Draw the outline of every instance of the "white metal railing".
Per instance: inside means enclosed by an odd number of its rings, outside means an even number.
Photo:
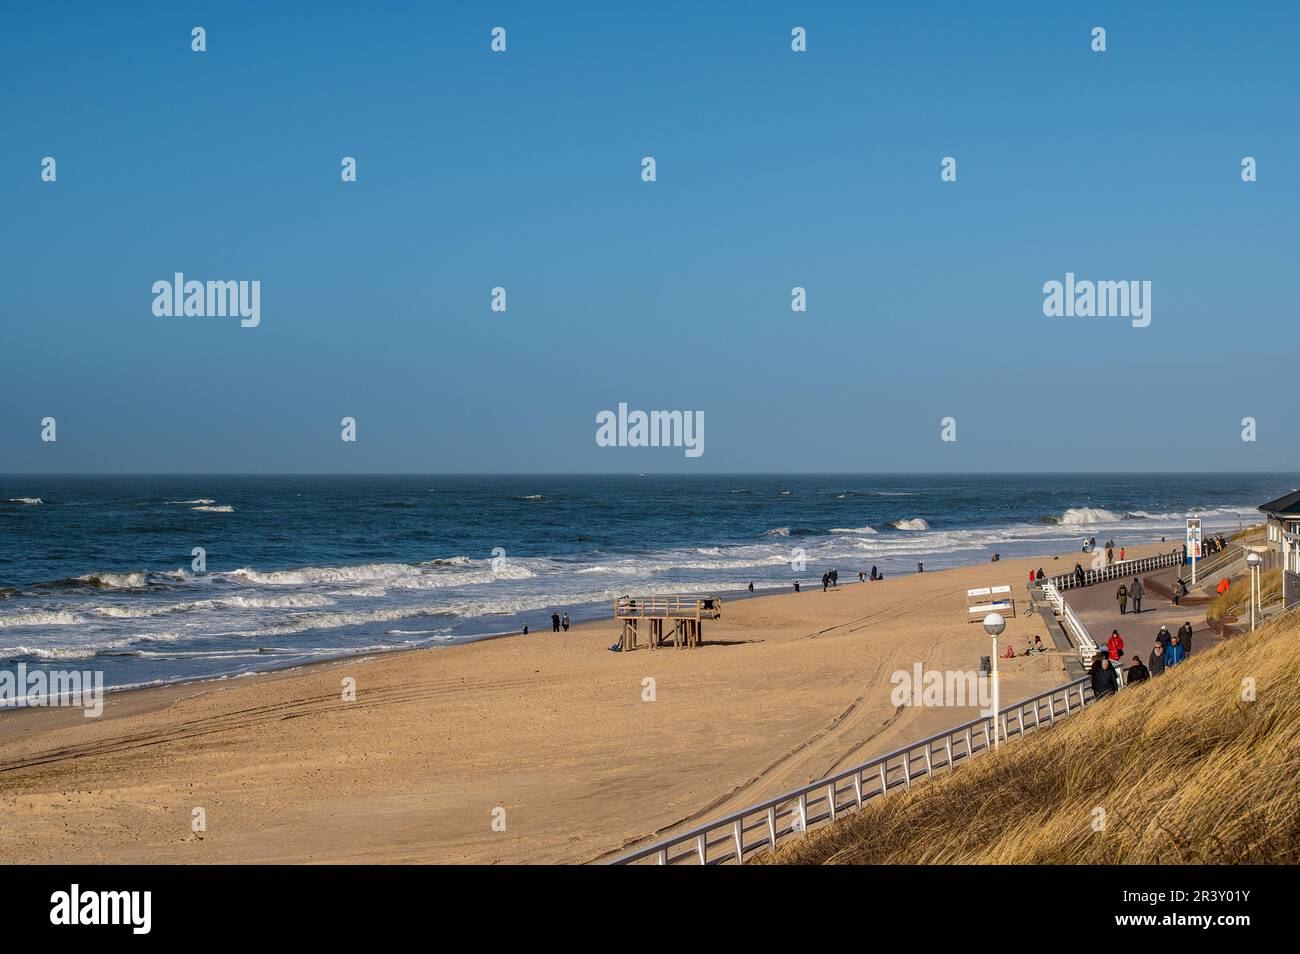
[[[1084,623],[1080,620],[1066,601],[1061,599],[1061,613],[1063,625],[1079,652],[1082,663],[1085,668],[1091,665],[1093,659],[1099,651],[1098,645],[1095,641]]]
[[[1047,579],[1044,584],[1050,583],[1059,591],[1122,578],[1130,575],[1178,565],[1182,562],[1181,549],[1151,557],[1121,561],[1098,567],[1083,569],[1082,579],[1074,572],[1058,574]]]
[[[1006,741],[1066,717],[1095,701],[1088,676],[1001,709],[996,730],[991,717],[981,717],[760,803],[616,858],[611,864],[654,862],[662,865],[735,863],[764,848],[771,850],[784,839],[860,808],[866,801],[900,789],[907,790],[941,770],[949,770],[992,747],[993,732],[999,730]]]

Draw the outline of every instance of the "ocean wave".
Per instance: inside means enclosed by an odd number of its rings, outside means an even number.
[[[40,498],[32,498],[23,497],[19,498],[7,498],[6,503],[30,506],[42,505],[44,501]]]
[[[407,564],[386,563],[345,566],[303,567],[291,570],[261,571],[246,567],[220,574],[228,578],[263,585],[279,586],[373,581],[387,579],[395,579],[418,572],[417,568]]]
[[[189,500],[176,500],[166,501],[165,504],[184,505],[210,505],[215,503],[215,500],[204,498]]]
[[[925,531],[930,529],[930,526],[926,520],[922,518],[912,518],[893,521],[889,525],[895,529],[907,531]]]
[[[103,573],[89,574],[73,578],[70,582],[83,584],[102,589],[144,589],[147,585],[147,576],[145,571],[124,573]]]
[[[14,614],[0,614],[0,627],[28,626],[67,625],[76,625],[84,622],[83,618],[67,611],[59,610],[55,611],[36,611],[28,613]]]
[[[520,500],[531,501],[535,501],[543,499],[543,495],[539,494],[528,495],[514,498]]]
[[[234,512],[234,507],[227,505],[209,506],[208,505],[191,507],[191,511],[222,513],[230,513]]]
[[[1058,520],[1061,525],[1088,525],[1117,521],[1123,518],[1111,511],[1102,508],[1081,507],[1067,509]]]
[[[832,528],[828,531],[833,534],[874,534],[878,532],[875,529],[869,526],[854,528]]]
[[[110,640],[70,645],[46,646],[30,646],[24,645],[0,647],[0,661],[26,657],[41,660],[79,660],[108,655],[135,655],[143,653],[131,651],[134,645],[171,642],[181,638],[181,634],[176,632],[136,634]]]

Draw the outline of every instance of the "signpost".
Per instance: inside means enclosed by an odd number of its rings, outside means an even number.
[[[1187,517],[1186,522],[1186,548],[1191,561],[1192,569],[1191,581],[1193,586],[1197,583],[1196,570],[1196,561],[1201,555],[1201,517]]]

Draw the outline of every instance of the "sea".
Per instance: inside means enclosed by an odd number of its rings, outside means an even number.
[[[757,592],[818,586],[822,573],[834,567],[843,583],[874,567],[890,577],[969,563],[1067,551],[1089,536],[1121,546],[1166,537],[1173,546],[1183,541],[1186,515],[1200,515],[1206,531],[1232,531],[1258,519],[1257,505],[1300,487],[1299,474],[885,475],[631,476],[0,476],[0,669],[100,671],[108,687],[120,688],[194,679],[227,679],[327,658],[456,643],[494,635],[549,632],[551,612],[567,612],[574,622],[610,617],[616,597],[682,592],[740,597],[752,582]]]

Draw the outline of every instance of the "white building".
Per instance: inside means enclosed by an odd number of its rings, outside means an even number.
[[[1259,510],[1266,515],[1266,528],[1270,559],[1267,564],[1271,567],[1281,567],[1284,571],[1284,593],[1289,604],[1300,600],[1300,491],[1296,491],[1259,506]]]

